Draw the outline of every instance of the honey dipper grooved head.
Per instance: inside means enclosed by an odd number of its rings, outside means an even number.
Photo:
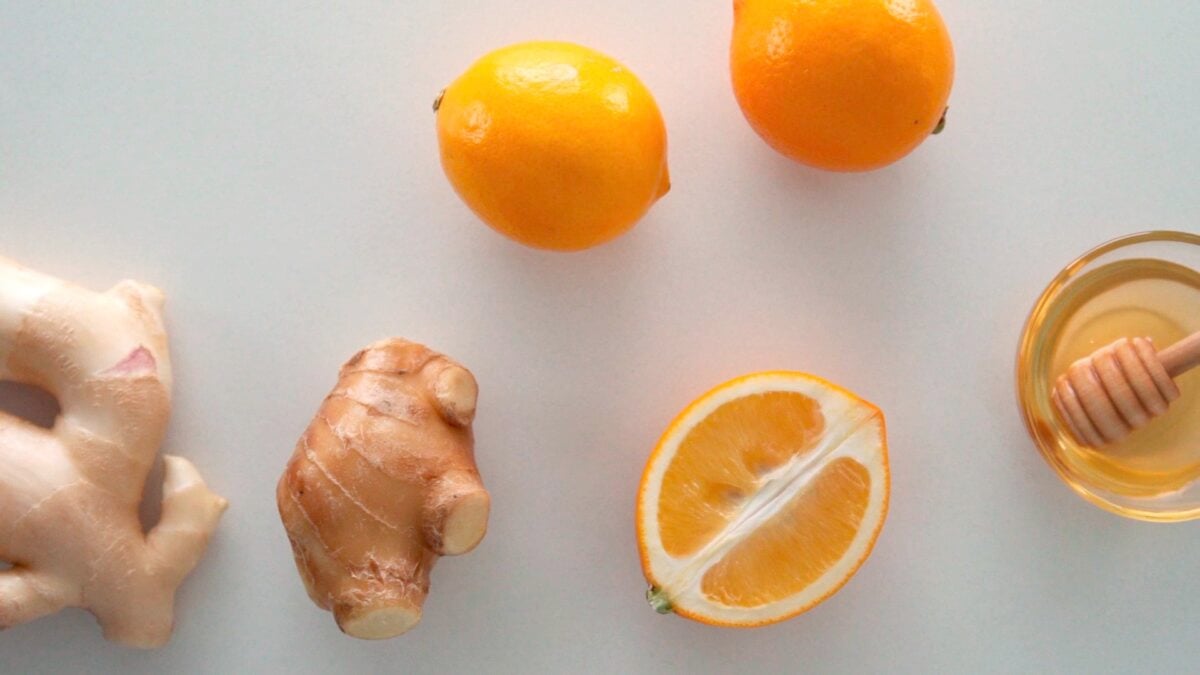
[[[1154,418],[1165,413],[1171,403],[1181,395],[1150,338],[1121,339],[1072,364],[1057,380],[1051,395],[1054,405],[1076,439],[1087,446],[1098,447],[1119,441]]]

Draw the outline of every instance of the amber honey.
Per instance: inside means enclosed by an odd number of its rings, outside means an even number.
[[[1049,394],[1055,380],[1073,362],[1122,337],[1149,336],[1160,350],[1200,329],[1200,237],[1183,233],[1158,232],[1135,235],[1102,246],[1069,265],[1048,287],[1029,318],[1018,359],[1018,386],[1023,412],[1039,449],[1068,485],[1093,502],[1124,515],[1151,520],[1179,520],[1200,517],[1200,369],[1177,377],[1182,394],[1165,414],[1119,443],[1095,450],[1076,443],[1052,407]]]

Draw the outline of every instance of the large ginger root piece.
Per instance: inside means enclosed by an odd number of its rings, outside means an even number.
[[[147,535],[137,515],[144,485],[164,435],[170,408],[171,373],[161,311],[163,296],[156,288],[126,280],[105,293],[96,293],[21,267],[0,257],[0,379],[39,386],[57,397],[62,413],[49,431],[0,411],[0,558],[13,565],[0,573],[0,628],[10,627],[73,606],[86,608],[98,618],[107,639],[144,649],[164,644],[172,634],[174,591],[199,560],[227,502],[210,491],[188,460],[166,456],[161,520]]]
[[[419,621],[431,570],[439,556],[463,554],[476,547],[485,533],[491,503],[474,463],[472,427],[478,388],[469,370],[424,346],[393,338],[366,347],[342,367],[339,380],[299,442],[277,488],[277,503],[303,580],[314,603],[333,612],[340,629],[351,636],[367,639],[391,638],[407,631]]]

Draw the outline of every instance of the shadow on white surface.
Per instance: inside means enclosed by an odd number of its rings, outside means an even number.
[[[35,386],[7,381],[2,381],[0,385],[0,412],[5,412],[45,429],[52,428],[61,410],[56,398],[44,390]]]

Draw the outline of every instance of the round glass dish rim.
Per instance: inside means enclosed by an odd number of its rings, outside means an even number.
[[[1070,281],[1082,270],[1097,259],[1111,252],[1137,244],[1163,242],[1195,246],[1200,248],[1200,235],[1174,230],[1151,230],[1124,235],[1105,242],[1089,250],[1065,266],[1046,286],[1027,317],[1018,346],[1016,362],[1016,392],[1024,424],[1040,455],[1054,470],[1065,484],[1090,503],[1115,514],[1134,519],[1153,522],[1182,522],[1200,518],[1200,506],[1183,512],[1163,513],[1115,504],[1078,484],[1048,447],[1049,443],[1040,436],[1034,423],[1036,415],[1032,402],[1032,384],[1022,371],[1023,356],[1031,353],[1042,337],[1044,321],[1050,307]]]

